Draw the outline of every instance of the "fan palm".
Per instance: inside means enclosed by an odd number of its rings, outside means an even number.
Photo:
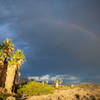
[[[17,74],[20,68],[22,63],[25,61],[25,57],[23,51],[18,49],[16,50],[14,50],[14,44],[13,44],[11,39],[6,39],[6,41],[5,39],[1,45],[0,43],[0,84],[1,84],[0,86],[4,86],[5,84],[5,89],[6,87],[7,91],[12,91],[12,86],[14,85],[16,77],[17,77]]]
[[[0,64],[4,65],[4,61],[7,56],[5,52],[4,53],[3,49],[0,49]]]
[[[12,53],[14,54],[12,55],[10,61],[9,59],[9,64],[12,64],[10,65],[15,64],[21,64],[25,61],[25,57],[23,51],[18,49]]]
[[[11,59],[8,61],[7,77],[6,77],[5,87],[8,91],[10,93],[12,89],[12,86],[14,86],[15,85],[15,81],[17,77],[17,74],[18,74],[19,70],[20,69],[21,65],[25,61],[25,57],[22,50],[19,50],[19,49],[13,52],[13,54],[12,54]],[[9,77],[13,77],[11,78],[13,80],[9,81]],[[8,82],[10,83],[8,84]],[[9,85],[10,84],[10,85]]]
[[[13,45],[12,40],[8,39],[7,39],[3,41],[2,46],[4,50],[5,53],[7,53],[7,56],[10,57],[12,52],[14,49],[14,43]]]

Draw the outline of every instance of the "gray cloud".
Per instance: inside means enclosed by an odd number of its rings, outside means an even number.
[[[42,0],[44,1],[38,0],[14,0],[16,1],[10,0],[1,0],[0,3],[0,39],[3,39],[7,37],[12,38],[16,46],[17,47],[23,49],[25,53],[27,60],[27,62],[22,66],[21,71],[23,70],[25,71],[21,73],[26,73],[26,76],[36,74],[41,74],[46,73],[44,74],[53,73],[68,73],[83,74],[88,72],[90,75],[94,72],[96,74],[98,74],[100,70],[99,65],[100,67],[100,61],[99,63],[100,55],[100,45],[99,47],[100,41],[100,19],[99,21],[100,16],[99,12],[100,8],[99,6],[100,2],[99,0],[94,1],[88,0],[80,0],[82,1],[76,0],[77,1],[69,0]],[[40,71],[38,70],[41,69]]]
[[[66,75],[68,74],[62,75],[53,75],[45,74],[47,75],[38,76],[28,77],[28,79],[35,79],[39,81],[44,81],[48,80],[50,82],[54,82],[54,78],[55,79],[60,81],[61,79],[63,82],[63,84],[74,83],[80,83],[80,78],[73,75]]]

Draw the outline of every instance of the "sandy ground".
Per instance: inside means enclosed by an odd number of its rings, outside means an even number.
[[[100,85],[99,87],[91,88],[85,88],[77,87],[73,88],[63,89],[55,90],[54,94],[44,95],[40,96],[36,96],[26,97],[26,100],[100,100]]]

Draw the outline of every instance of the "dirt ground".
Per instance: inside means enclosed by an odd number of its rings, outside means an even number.
[[[39,96],[32,96],[26,97],[26,100],[100,100],[100,85],[98,86],[94,86],[90,85],[88,86],[77,86],[70,88],[64,87],[66,88],[56,89],[54,93],[54,94],[45,95]]]

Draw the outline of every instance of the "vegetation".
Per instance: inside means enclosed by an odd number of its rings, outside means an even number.
[[[17,75],[21,66],[21,64],[25,61],[25,57],[23,51],[18,49],[16,50],[15,51],[14,45],[15,44],[13,44],[11,39],[7,39],[3,41],[1,45],[0,43],[0,80],[1,78],[0,83],[0,87],[2,87],[6,89],[6,90],[10,92],[10,90],[11,92],[13,88],[12,87],[14,86],[16,78],[17,78]]]
[[[54,88],[46,84],[43,85],[42,83],[38,82],[34,82],[36,81],[32,82],[28,82],[27,84],[23,85],[21,85],[19,89],[18,88],[17,93],[22,94],[26,94],[31,96],[36,95],[40,95],[49,94],[54,92]]]
[[[72,84],[68,85],[62,85],[55,89],[57,90],[52,94],[39,96],[28,96],[28,99],[31,100],[100,100],[100,84],[88,84],[88,86],[87,88],[87,84],[84,84],[80,85],[82,84],[76,85],[77,84],[71,85]],[[83,87],[80,87],[81,86]]]
[[[25,57],[22,50],[18,50],[20,49],[16,50],[14,48],[14,44],[13,44],[11,39],[6,39],[6,41],[5,39],[1,45],[0,43],[0,62],[1,60],[3,64],[4,62],[4,64],[9,62],[9,64],[18,64],[18,61],[24,62],[25,61]]]
[[[0,94],[0,100],[6,100],[7,96],[3,94]]]
[[[5,39],[1,45],[0,43],[0,59],[3,61],[8,60],[6,59],[10,57],[12,52],[14,49],[14,44],[12,44],[12,40],[8,39],[6,39],[6,41]]]
[[[14,64],[19,64],[19,60],[22,64],[25,60],[25,57],[22,51],[18,49],[12,53],[14,54],[12,55],[10,60],[9,61],[8,60],[9,64],[13,65]]]

